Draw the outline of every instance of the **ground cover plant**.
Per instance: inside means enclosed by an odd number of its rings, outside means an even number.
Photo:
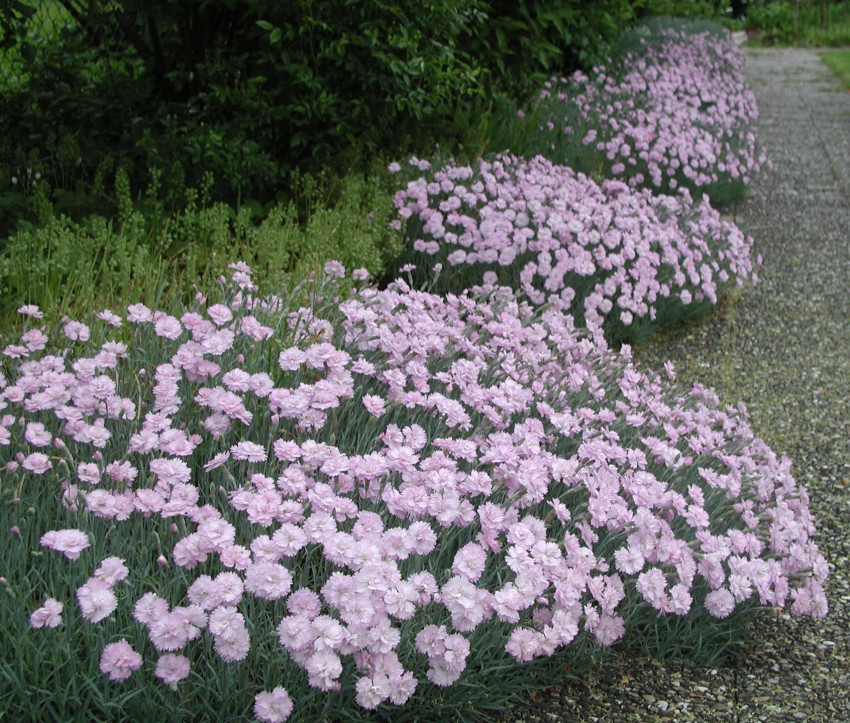
[[[350,298],[340,297],[344,268],[330,262],[306,305],[287,297],[259,297],[247,265],[237,263],[230,283],[171,313],[136,304],[47,330],[35,307],[23,307],[24,330],[3,344],[0,401],[0,514],[5,531],[0,621],[10,637],[0,660],[4,709],[19,718],[138,718],[157,709],[177,721],[252,716],[261,721],[476,719],[499,707],[522,686],[553,684],[563,677],[562,664],[580,666],[609,646],[674,644],[687,651],[720,656],[746,630],[741,621],[763,606],[789,607],[793,614],[824,616],[827,564],[816,548],[806,492],[790,474],[790,465],[752,435],[744,408],[722,407],[710,389],[684,389],[633,367],[626,347],[615,355],[600,337],[577,331],[569,313],[519,302],[507,287],[439,297],[399,282],[382,291],[368,285]]]
[[[715,205],[723,205],[743,196],[750,179],[767,163],[764,151],[757,146],[753,125],[759,116],[756,101],[742,73],[743,55],[724,28],[713,24],[654,21],[626,34],[610,62],[564,78],[553,78],[545,88],[531,118],[544,133],[536,143],[538,153],[583,170],[621,179],[633,187],[646,187],[665,194],[687,187],[694,196],[708,194]]]
[[[729,287],[756,280],[757,259],[752,258],[752,240],[733,224],[722,220],[706,199],[694,203],[686,188],[673,195],[657,195],[646,189],[634,190],[620,180],[596,181],[565,166],[556,165],[540,156],[527,160],[501,154],[493,160],[464,165],[451,162],[433,170],[417,158],[409,161],[415,177],[394,196],[399,218],[395,224],[405,231],[407,251],[400,260],[417,264],[416,280],[436,291],[458,291],[481,283],[502,284],[522,291],[535,305],[555,301],[572,310],[579,324],[604,329],[610,340],[639,342],[668,325],[705,313]],[[438,263],[442,269],[433,281],[433,269]]]

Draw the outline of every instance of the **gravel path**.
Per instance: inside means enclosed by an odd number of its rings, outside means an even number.
[[[759,138],[765,143],[775,168],[757,179],[747,200],[725,211],[756,239],[756,252],[764,256],[760,283],[723,305],[712,318],[656,340],[634,354],[639,363],[659,369],[668,358],[674,361],[682,384],[697,382],[713,387],[726,403],[746,403],[754,430],[776,450],[793,460],[795,478],[807,485],[819,533],[816,539],[832,568],[827,590],[831,611],[825,620],[794,619],[783,612],[760,620],[745,655],[729,666],[710,669],[646,660],[616,659],[589,677],[584,685],[553,690],[513,710],[508,719],[514,723],[673,722],[740,723],[802,721],[813,723],[850,723],[850,438],[850,244],[850,93],[843,92],[815,51],[804,49],[749,50],[746,71],[760,108]]]

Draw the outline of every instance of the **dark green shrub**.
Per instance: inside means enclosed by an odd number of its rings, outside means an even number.
[[[799,16],[795,15],[795,10],[788,2],[770,2],[752,6],[747,10],[746,23],[746,29],[760,33],[760,41],[766,44],[789,44],[797,38],[799,27]]]
[[[9,152],[43,147],[48,133],[63,128],[80,143],[82,161],[92,174],[105,148],[134,167],[133,182],[145,184],[144,169],[151,164],[166,169],[178,159],[193,186],[209,171],[217,178],[217,197],[274,199],[288,169],[332,165],[340,169],[381,147],[426,146],[432,139],[422,135],[422,123],[441,128],[457,103],[481,91],[481,73],[459,41],[472,25],[483,20],[477,0],[368,3],[248,0],[217,3],[124,0],[117,3],[92,2],[49,43],[38,37],[25,41],[27,63],[16,88],[0,98],[0,133]]]
[[[628,27],[635,17],[633,4],[627,0],[602,0],[592,3],[569,0],[530,0],[518,3],[507,0],[490,0],[485,3],[486,23],[473,26],[474,33],[470,39],[470,46],[477,61],[489,71],[492,85],[515,98],[524,99],[537,90],[544,80],[554,74],[564,73],[599,62],[624,28]]]

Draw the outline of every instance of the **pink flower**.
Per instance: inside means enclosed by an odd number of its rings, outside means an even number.
[[[154,328],[155,332],[158,336],[166,338],[170,340],[175,340],[183,333],[183,328],[179,320],[172,316],[165,314],[158,315],[154,313]]]
[[[84,342],[89,340],[90,336],[90,330],[88,326],[80,322],[74,321],[69,321],[64,325],[63,330],[67,338],[73,341],[79,341]]]
[[[169,653],[161,656],[158,660],[154,673],[155,676],[167,684],[172,685],[188,677],[190,670],[190,663],[189,659],[182,655]]]
[[[228,572],[222,572],[215,577],[214,581],[217,595],[221,605],[228,606],[235,606],[241,601],[244,590],[244,585],[242,580],[236,573]]]
[[[508,642],[505,647],[506,651],[516,659],[520,663],[530,661],[540,653],[540,634],[527,628],[515,627],[510,634]]]
[[[667,597],[666,588],[666,580],[662,571],[658,567],[653,567],[640,574],[637,580],[636,588],[644,598],[648,602],[654,607],[658,609],[663,609]]]
[[[267,562],[260,562],[249,565],[244,580],[245,590],[259,597],[269,600],[276,600],[286,596],[291,588],[292,576],[286,568],[279,564]]]
[[[192,603],[204,609],[211,610],[221,604],[218,592],[218,587],[211,577],[207,575],[200,575],[187,590],[187,595]]]
[[[191,478],[191,469],[186,463],[179,459],[171,458],[161,458],[152,460],[149,466],[151,471],[157,478],[161,482],[171,485],[188,482]]]
[[[630,546],[628,547],[620,548],[614,553],[616,567],[621,572],[625,574],[634,574],[641,571],[645,563],[645,559],[639,550]]]
[[[477,581],[483,572],[486,564],[486,552],[481,546],[475,543],[469,543],[457,551],[452,568],[452,572],[456,575],[460,575],[472,582]]]
[[[25,432],[25,439],[31,444],[36,447],[43,447],[49,445],[52,440],[52,435],[47,431],[42,423],[34,422],[29,422]]]
[[[141,667],[142,657],[130,645],[126,640],[122,639],[106,646],[103,651],[99,666],[101,672],[109,676],[109,679],[116,682],[126,680],[130,675]]]
[[[235,606],[228,606],[222,605],[213,610],[210,614],[208,624],[208,628],[211,634],[215,636],[228,637],[245,626],[244,618]]]
[[[306,654],[309,654],[314,638],[310,617],[298,614],[294,614],[289,616],[282,618],[277,628],[278,640],[281,646],[291,652],[296,651],[302,651]]]
[[[138,303],[128,306],[128,315],[127,320],[132,323],[137,323],[150,322],[153,318],[153,312],[143,304]]]
[[[30,304],[19,307],[17,310],[18,313],[38,319],[43,318],[44,314],[40,310],[38,306],[31,304]]]
[[[43,606],[32,613],[30,617],[30,623],[33,628],[40,628],[45,627],[50,628],[54,628],[62,624],[62,618],[63,604],[52,598],[45,599]]]
[[[218,655],[226,662],[236,662],[244,659],[247,655],[250,649],[250,638],[247,630],[244,626],[236,629],[228,636],[221,636],[215,637],[214,648]]]
[[[129,571],[125,564],[123,559],[113,556],[104,559],[92,576],[106,583],[110,586],[114,586],[116,583],[125,579],[129,573]]]
[[[345,275],[345,268],[340,262],[333,260],[335,261],[328,261],[324,266],[324,272],[326,276],[333,278],[343,278]]]
[[[38,475],[43,474],[52,468],[52,463],[48,457],[42,453],[35,452],[28,455],[22,462],[22,467]]]
[[[165,616],[169,611],[169,606],[167,601],[152,592],[148,592],[138,599],[134,607],[133,616],[135,620],[149,628],[157,620]]]
[[[321,602],[319,596],[313,591],[306,588],[301,588],[292,593],[286,601],[287,610],[294,616],[302,616],[311,620],[317,616],[321,609]]]
[[[296,370],[307,361],[307,356],[305,352],[295,347],[290,347],[280,352],[278,359],[278,364],[281,369],[285,371],[292,371]]]
[[[48,341],[47,335],[40,329],[31,329],[22,335],[21,339],[30,351],[37,351],[43,349],[46,345]]]
[[[391,695],[392,689],[389,679],[385,674],[379,673],[375,673],[372,677],[360,677],[355,685],[356,691],[356,699],[357,704],[366,709],[373,710]]]
[[[598,643],[602,646],[610,646],[624,635],[625,631],[625,623],[622,617],[603,614],[595,626],[593,632]]]
[[[39,541],[41,545],[62,553],[70,560],[77,560],[84,549],[88,548],[91,544],[89,538],[83,531],[74,529],[64,529],[62,530],[50,531],[44,534]]]
[[[207,312],[210,318],[217,326],[221,326],[227,323],[233,319],[233,315],[230,309],[226,306],[222,304],[214,304],[207,309]]]
[[[111,325],[115,327],[119,327],[122,325],[122,321],[121,317],[110,310],[106,309],[102,311],[97,313],[97,317],[106,323]]]
[[[235,460],[240,460],[252,462],[266,462],[267,456],[265,448],[258,444],[248,441],[242,441],[232,446],[230,450],[232,455]]]
[[[194,637],[197,626],[193,626],[182,613],[175,609],[151,621],[149,628],[150,639],[155,648],[159,651],[175,651],[185,646],[188,641]]]
[[[385,413],[386,409],[386,404],[384,399],[376,395],[364,395],[362,401],[364,406],[371,415],[375,417],[379,417]]]
[[[208,462],[204,466],[204,471],[209,472],[224,465],[230,457],[230,452],[224,452],[216,455]]]
[[[293,703],[287,691],[282,687],[278,686],[270,692],[265,691],[256,695],[254,703],[254,714],[258,719],[264,723],[280,723],[289,717],[293,709]]]
[[[337,688],[339,684],[338,679],[344,669],[338,655],[332,651],[326,650],[310,654],[303,666],[308,674],[308,681],[312,687],[327,691]]]
[[[735,601],[734,597],[730,591],[724,587],[714,590],[706,595],[705,604],[706,608],[712,616],[723,619],[728,616],[734,609],[735,605]]]
[[[84,618],[91,623],[97,623],[111,615],[117,607],[118,601],[110,585],[103,581],[95,578],[91,578],[77,590],[78,605]]]

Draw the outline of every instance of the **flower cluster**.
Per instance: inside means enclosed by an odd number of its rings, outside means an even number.
[[[646,190],[633,190],[620,181],[607,180],[599,184],[584,175],[539,156],[529,160],[502,155],[491,162],[480,160],[472,167],[451,162],[410,182],[394,196],[400,218],[407,222],[408,241],[413,251],[429,260],[419,265],[431,269],[435,257],[443,266],[437,287],[453,290],[479,284],[504,284],[521,289],[534,304],[557,300],[563,307],[572,305],[588,327],[599,327],[610,318],[626,328],[639,318],[657,319],[659,308],[674,302],[684,306],[705,301],[715,304],[724,287],[756,279],[751,251],[753,241],[732,223],[722,220],[706,199],[694,204],[686,190],[673,196],[657,196]]]
[[[615,355],[602,340],[576,331],[572,316],[554,307],[540,311],[503,288],[443,297],[412,290],[400,282],[383,291],[367,287],[347,300],[336,302],[333,273],[326,296],[292,312],[281,299],[255,299],[248,267],[239,263],[226,304],[201,303],[172,321],[138,306],[129,310],[134,346],[104,339],[113,328],[99,324],[56,354],[16,344],[5,360],[0,397],[5,431],[0,452],[8,476],[61,480],[66,508],[84,530],[46,533],[58,553],[78,555],[102,518],[114,522],[116,535],[158,523],[169,557],[142,576],[117,557],[105,558],[76,594],[83,617],[96,624],[114,611],[118,583],[157,660],[155,676],[174,687],[189,674],[192,657],[208,650],[225,665],[247,659],[253,646],[252,631],[277,610],[277,662],[302,669],[308,686],[323,693],[348,692],[360,707],[402,706],[424,686],[451,686],[467,673],[472,641],[490,639],[493,650],[518,664],[558,652],[583,635],[605,647],[625,637],[636,608],[679,617],[703,611],[719,619],[756,605],[789,606],[794,614],[823,616],[827,564],[816,548],[806,492],[791,476],[788,464],[752,435],[743,409],[722,409],[713,393],[697,386],[688,394],[633,367],[626,347]],[[144,659],[123,639],[104,648],[99,670],[120,682],[140,668]],[[279,685],[269,692],[255,689],[254,713],[261,721],[283,721],[299,706]],[[46,438],[51,434],[55,467],[39,471],[19,464]],[[32,627],[60,625],[62,605],[52,598],[32,614]],[[192,580],[176,601],[170,577]]]
[[[598,66],[589,73],[577,72],[569,78],[550,79],[541,95],[541,111],[549,120],[555,145],[571,141],[593,148],[610,176],[624,179],[631,187],[647,187],[666,193],[686,186],[694,193],[707,192],[715,203],[727,202],[741,195],[754,174],[767,164],[764,152],[758,148],[752,127],[758,116],[757,102],[742,73],[743,55],[734,45],[728,33],[691,32],[670,27],[656,31],[655,35],[637,37],[637,47],[612,60],[610,67]]]

